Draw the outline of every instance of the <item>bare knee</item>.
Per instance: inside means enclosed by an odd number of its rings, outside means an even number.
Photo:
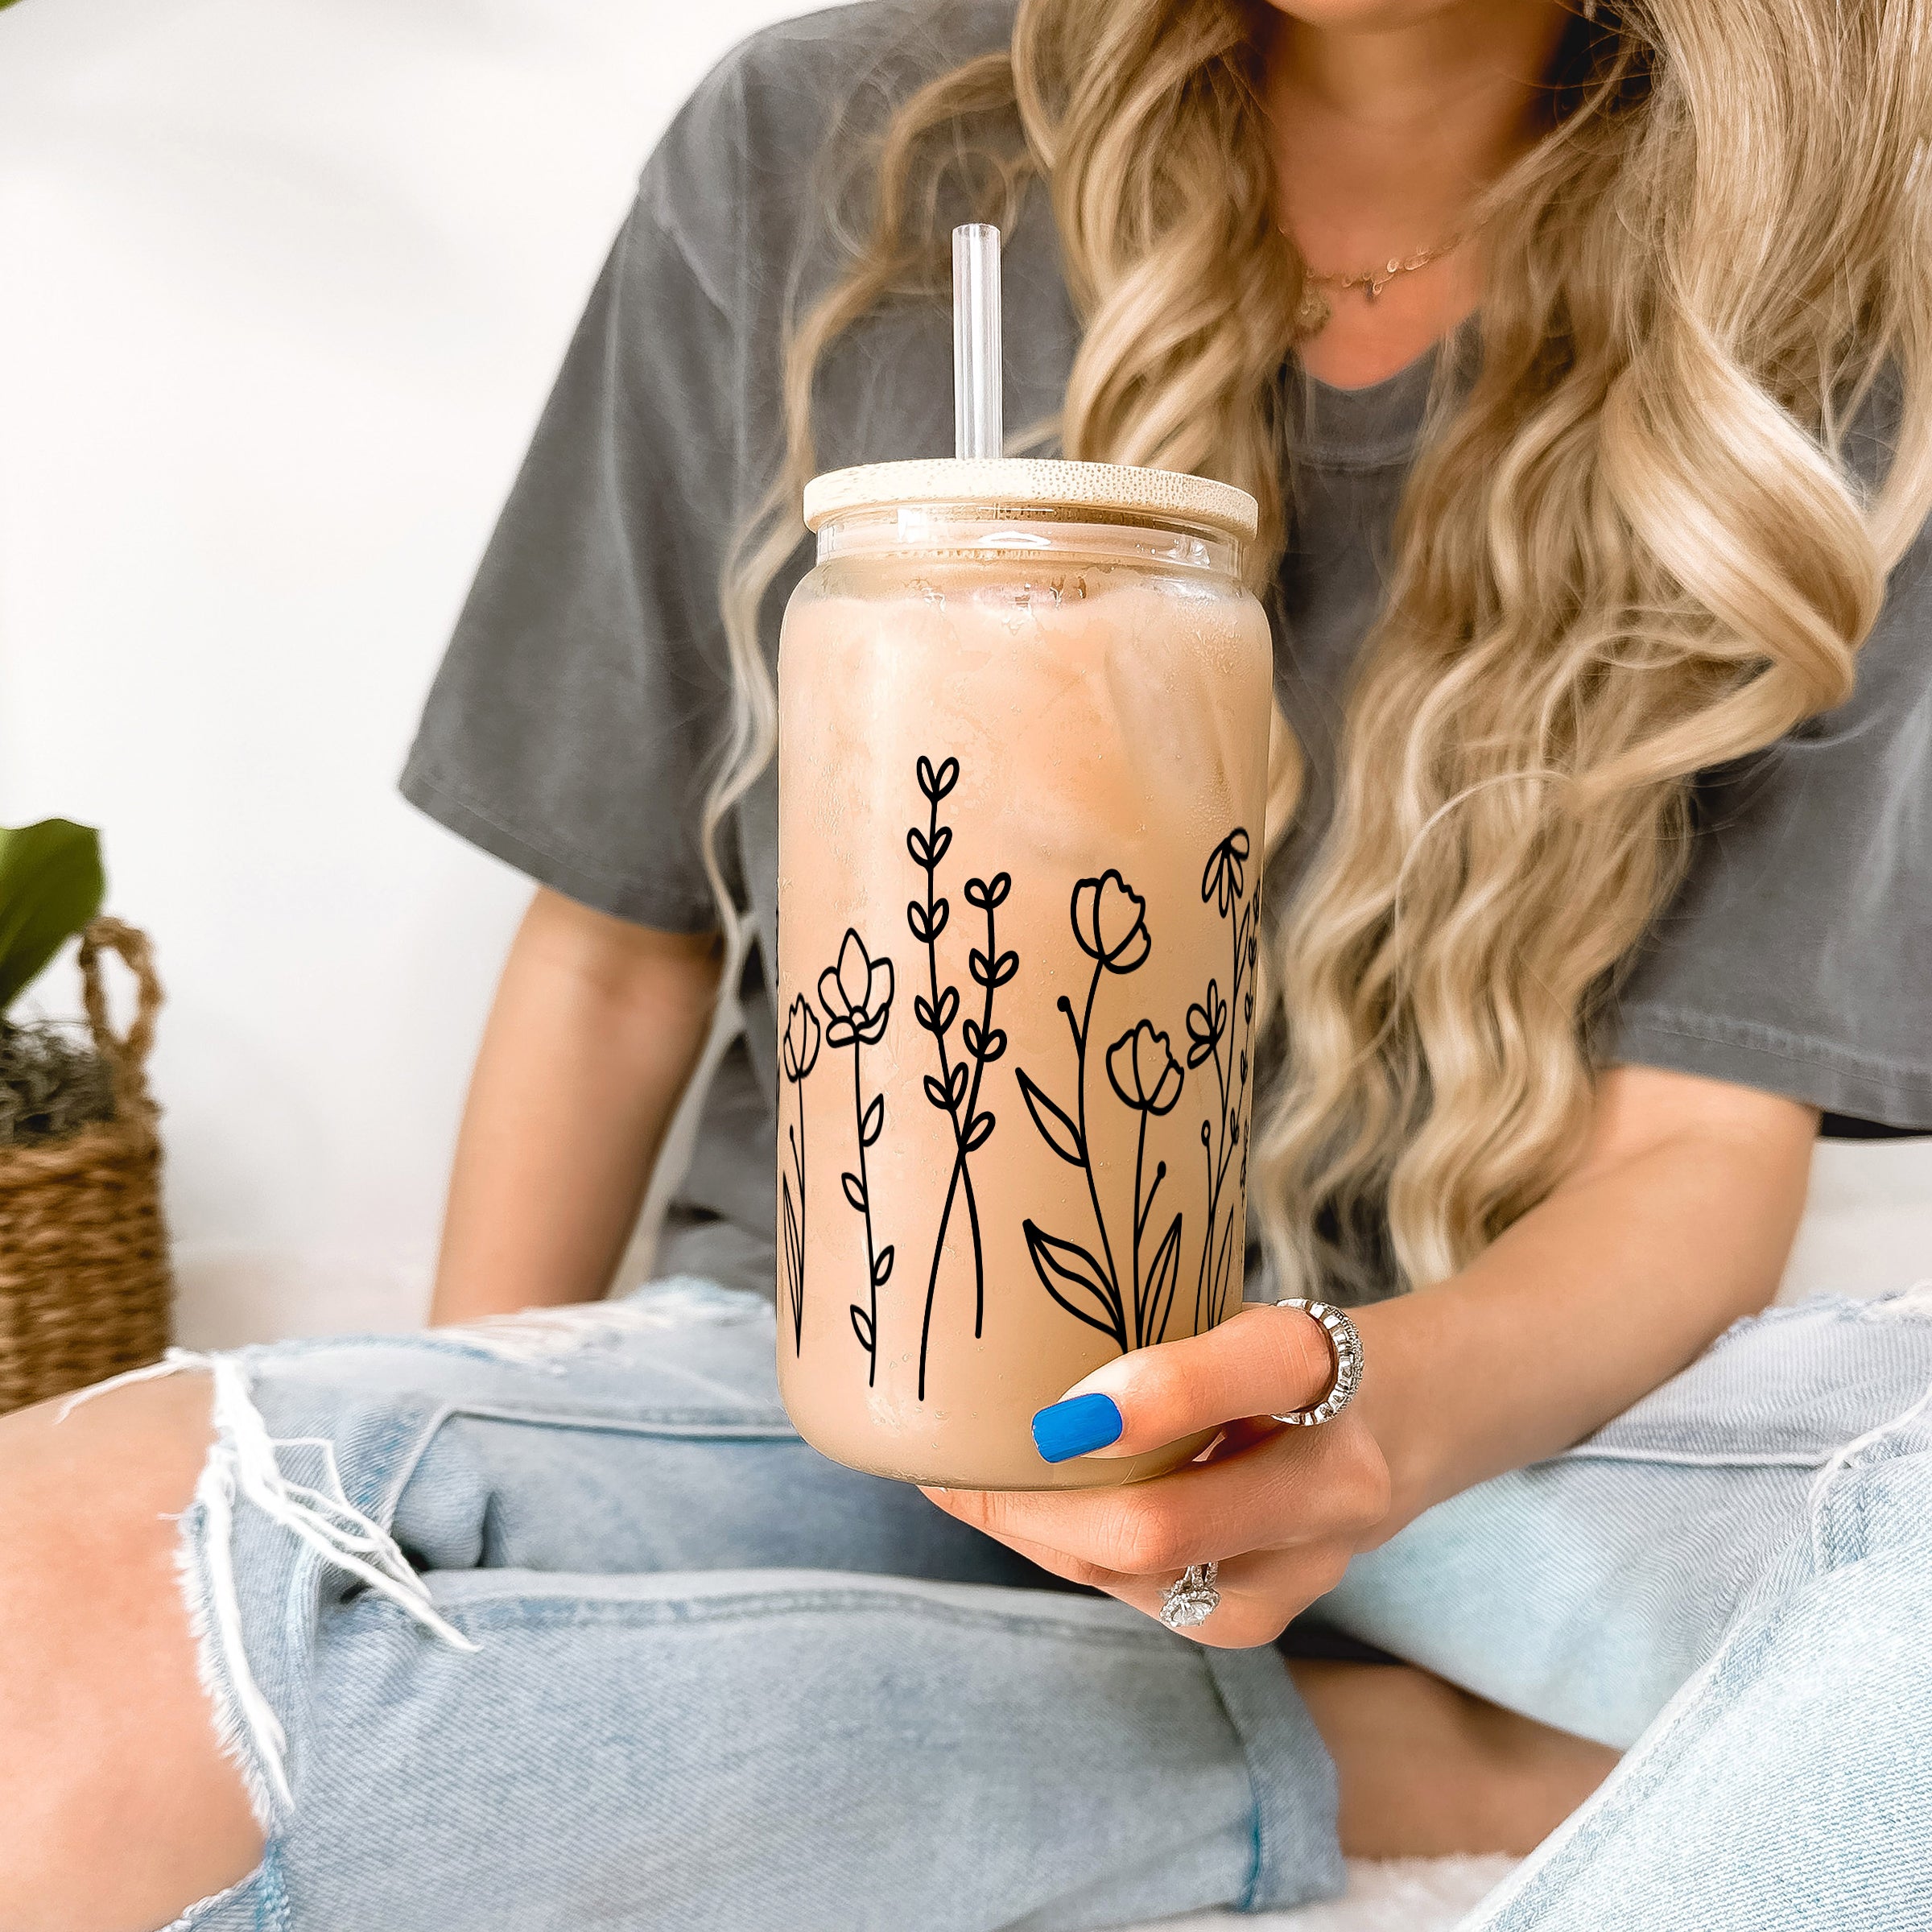
[[[207,1378],[184,1375],[114,1391],[76,1407],[64,1422],[51,1404],[0,1419],[0,1892],[7,1897],[9,1932],[150,1932],[201,1897],[245,1876],[259,1858],[262,1842],[237,1772],[221,1755],[196,1670],[195,1645],[175,1574],[176,1516],[189,1505],[210,1437]]]

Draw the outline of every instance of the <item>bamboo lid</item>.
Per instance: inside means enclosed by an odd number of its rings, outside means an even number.
[[[1230,485],[1182,473],[1148,468],[1028,458],[917,460],[864,465],[823,474],[807,484],[803,494],[803,521],[813,532],[833,516],[905,505],[984,506],[997,509],[1084,509],[1131,516],[1136,514],[1206,524],[1241,540],[1253,540],[1257,528],[1257,505],[1249,493]]]

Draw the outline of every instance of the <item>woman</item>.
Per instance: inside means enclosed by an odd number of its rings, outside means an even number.
[[[1929,1310],[1911,1298],[1769,1314],[1822,1115],[1926,1128],[1932,742],[1923,524],[1932,494],[1932,254],[1918,186],[1932,85],[1926,0],[1288,0],[1252,16],[1231,0],[874,0],[762,35],[706,84],[652,160],[466,611],[404,782],[417,803],[540,881],[503,976],[462,1134],[431,1335],[258,1350],[5,1422],[0,1844],[11,1927],[310,1926],[1096,1926],[1223,1902],[1257,1909],[1334,1892],[1341,1851],[1528,1850],[1645,1743],[1481,1918],[1491,1927],[1864,1927],[1921,1922],[1932,1776],[1914,1745],[1932,1690]],[[791,1435],[770,1385],[773,822],[770,663],[782,597],[805,567],[796,492],[812,468],[944,448],[943,234],[967,213],[1008,229],[1009,413],[1069,454],[1215,473],[1263,502],[1282,715],[1271,872],[1275,1042],[1251,1171],[1269,1257],[1250,1294],[1353,1298],[1368,1369],[1359,1400],[1318,1429],[1254,1422],[1320,1398],[1331,1363],[1306,1317],[1268,1306],[1096,1373],[1121,1418],[1112,1455],[1230,1425],[1217,1459],[1125,1492],[930,1497],[824,1464]],[[744,1034],[716,1071],[658,1265],[687,1280],[600,1306],[674,1104],[701,1052],[725,927],[751,910]],[[1271,1641],[1317,1599],[1324,1624],[1408,1662],[1283,1661]],[[1189,1636],[1154,1620],[1179,1573],[1214,1562],[1219,1602]]]

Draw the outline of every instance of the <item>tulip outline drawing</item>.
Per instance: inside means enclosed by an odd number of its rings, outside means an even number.
[[[1158,1162],[1153,1182],[1143,1192],[1147,1127],[1150,1118],[1166,1115],[1178,1104],[1186,1075],[1172,1054],[1170,1038],[1143,1018],[1109,1048],[1105,1059],[1109,1082],[1122,1102],[1138,1115],[1134,1175],[1131,1293],[1134,1331],[1137,1337],[1156,1340],[1164,1336],[1178,1279],[1183,1215],[1177,1210],[1157,1249],[1154,1260],[1143,1274],[1141,1255],[1146,1229],[1153,1213],[1154,1198],[1169,1170],[1164,1159]]]
[[[873,958],[855,927],[847,927],[836,963],[819,975],[819,995],[828,1016],[824,1039],[830,1047],[850,1048],[852,1058],[853,1104],[857,1146],[857,1170],[843,1171],[840,1180],[847,1201],[863,1217],[868,1279],[866,1305],[851,1304],[848,1312],[853,1331],[868,1359],[868,1387],[876,1381],[878,1290],[890,1277],[895,1253],[891,1245],[877,1248],[866,1154],[885,1130],[885,1097],[882,1092],[865,1101],[862,1081],[862,1049],[877,1043],[885,1034],[894,992],[894,970],[890,957]]]
[[[1186,1073],[1172,1055],[1170,1038],[1143,1018],[1115,1042],[1104,1055],[1108,1082],[1117,1096],[1138,1116],[1133,1236],[1125,1282],[1099,1192],[1089,1139],[1089,1053],[1095,1004],[1104,975],[1129,976],[1144,964],[1152,949],[1145,902],[1116,868],[1075,882],[1068,912],[1076,943],[1093,964],[1080,1013],[1065,993],[1055,1001],[1070,1027],[1075,1057],[1075,1101],[1072,1113],[1059,1105],[1024,1068],[1016,1068],[1017,1080],[1036,1129],[1055,1155],[1083,1171],[1099,1244],[1098,1254],[1083,1243],[1045,1230],[1030,1217],[1022,1225],[1037,1275],[1051,1298],[1075,1318],[1112,1338],[1123,1352],[1162,1339],[1171,1311],[1184,1217],[1177,1211],[1148,1266],[1142,1267],[1143,1239],[1166,1164],[1158,1163],[1153,1183],[1142,1191],[1147,1121],[1178,1105]]]
[[[1071,914],[1075,938],[1082,950],[1104,970],[1123,975],[1135,972],[1148,956],[1151,940],[1146,924],[1146,901],[1128,886],[1118,869],[1110,869],[1099,877],[1080,880],[1073,890]]]
[[[807,999],[802,994],[794,997],[781,1046],[781,1071],[796,1094],[797,1122],[787,1124],[786,1130],[791,1155],[791,1170],[781,1175],[781,1226],[783,1240],[782,1264],[795,1354],[801,1352],[805,1285],[806,1187],[807,1170],[804,1082],[817,1063],[823,1031]]]

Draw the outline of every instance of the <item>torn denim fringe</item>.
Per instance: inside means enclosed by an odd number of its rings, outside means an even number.
[[[233,1356],[170,1348],[160,1362],[113,1377],[72,1396],[60,1411],[62,1420],[79,1404],[118,1387],[189,1371],[205,1372],[213,1378],[212,1414],[216,1436],[198,1481],[194,1501],[203,1513],[202,1575],[185,1541],[175,1556],[196,1638],[200,1678],[213,1705],[222,1748],[242,1772],[257,1822],[267,1828],[275,1804],[293,1806],[286,1768],[287,1739],[283,1725],[258,1683],[246,1653],[234,1567],[233,1526],[237,1501],[251,1504],[336,1567],[389,1599],[431,1633],[456,1649],[473,1652],[480,1647],[444,1620],[391,1535],[348,1501],[332,1444],[326,1438],[272,1439],[250,1397],[242,1361]],[[293,1447],[316,1448],[323,1457],[328,1488],[320,1489],[291,1480],[281,1468],[279,1451]]]

